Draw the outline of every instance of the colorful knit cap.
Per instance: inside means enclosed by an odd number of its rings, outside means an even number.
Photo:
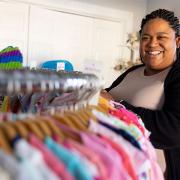
[[[9,46],[7,47],[1,51],[0,52],[0,69],[17,69],[22,68],[23,57],[21,52],[20,51],[18,47],[15,47]]]

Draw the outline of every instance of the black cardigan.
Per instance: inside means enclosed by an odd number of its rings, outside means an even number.
[[[164,94],[165,98],[162,110],[152,110],[141,107],[136,107],[124,101],[122,102],[126,107],[134,112],[139,115],[142,119],[146,127],[151,133],[150,139],[152,143],[156,148],[163,149],[165,153],[166,163],[168,176],[168,180],[180,180],[180,49],[177,49],[177,56],[176,60],[171,69],[166,77],[164,84]],[[116,79],[110,87],[105,90],[109,91],[123,81],[124,77],[130,72],[144,65],[138,65],[140,66],[135,66],[131,68],[124,73]]]

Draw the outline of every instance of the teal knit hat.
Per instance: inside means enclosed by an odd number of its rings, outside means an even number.
[[[19,49],[20,48],[16,47],[9,46],[7,47],[1,51],[0,52],[0,69],[18,69],[22,68],[23,58],[22,54]]]

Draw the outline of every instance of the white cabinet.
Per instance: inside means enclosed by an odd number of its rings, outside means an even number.
[[[23,63],[26,64],[27,58],[27,50],[28,30],[28,8],[29,6],[27,5],[16,3],[0,2],[0,49],[3,49],[7,47],[8,46],[18,46],[23,54],[24,59]]]
[[[121,49],[120,45],[123,44],[124,37],[123,39],[124,28],[123,23],[119,22],[115,22],[98,19],[94,18],[71,14],[64,13],[41,8],[37,7],[31,7],[30,16],[29,43],[29,62],[34,61],[38,64],[46,60],[61,59],[65,59],[71,61],[76,71],[84,71],[84,65],[91,61],[93,63],[99,62],[99,70],[101,71],[99,75],[105,79],[106,85],[108,85],[117,77],[117,73],[112,69],[120,58],[121,53]]]
[[[59,59],[65,59],[70,60],[73,64],[76,70],[82,70],[82,61],[86,58],[91,56],[92,46],[92,29],[93,19],[85,17],[68,14],[49,10],[40,8],[33,7],[31,10],[30,20],[29,43],[29,61],[37,61],[37,64],[41,62],[46,60]]]

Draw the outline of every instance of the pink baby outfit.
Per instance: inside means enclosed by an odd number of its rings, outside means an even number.
[[[63,163],[60,162],[51,151],[47,148],[46,147],[42,142],[37,139],[34,135],[30,135],[29,139],[29,143],[36,148],[41,151],[41,152],[46,163],[55,173],[56,174],[61,178],[59,179],[68,180],[74,180],[74,178],[67,170]]]

